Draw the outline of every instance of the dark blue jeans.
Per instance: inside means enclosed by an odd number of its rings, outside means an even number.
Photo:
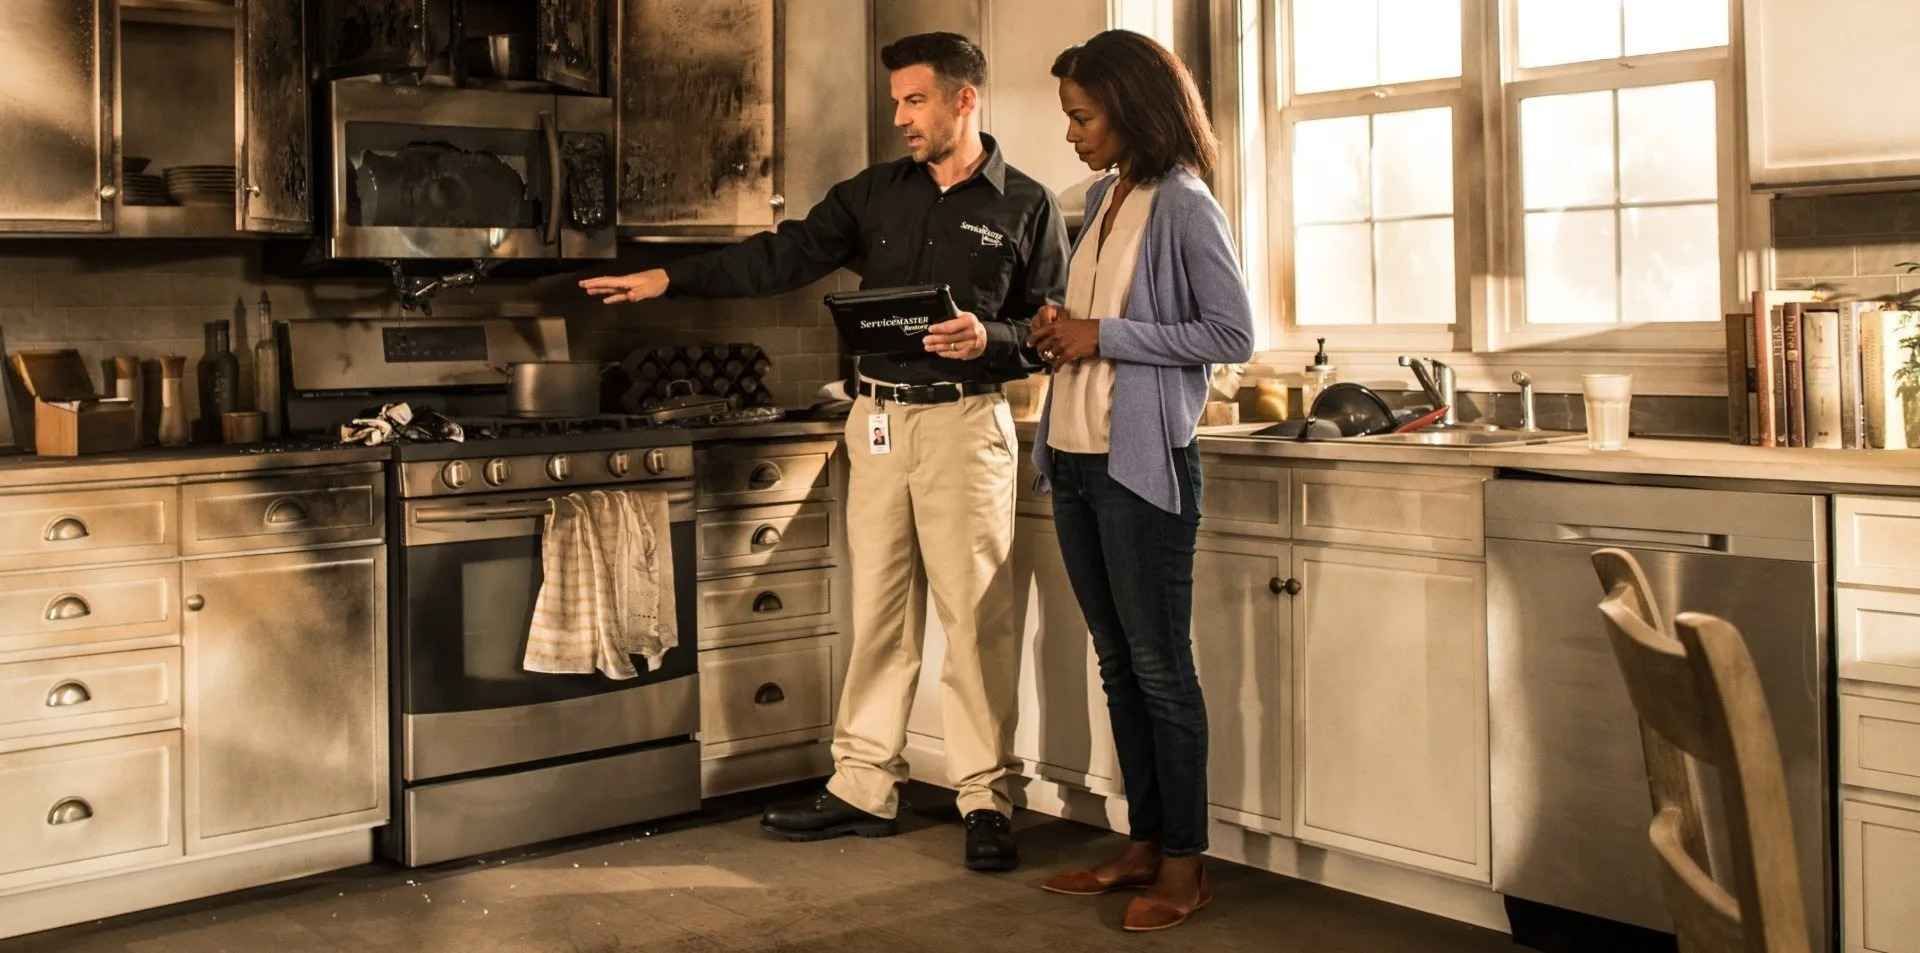
[[[1128,799],[1131,839],[1158,843],[1165,857],[1200,855],[1208,846],[1207,771],[1208,727],[1190,639],[1193,573],[1201,481],[1197,446],[1171,450],[1181,493],[1182,513],[1162,511],[1109,477],[1107,456],[1054,452],[1050,477],[1055,522],[1066,570],[1091,633],[1108,704],[1115,746]]]

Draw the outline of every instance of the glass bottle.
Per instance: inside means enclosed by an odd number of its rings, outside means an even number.
[[[224,413],[238,409],[238,387],[239,369],[237,356],[231,352],[230,326],[226,320],[205,323],[205,352],[199,362],[197,372],[200,417],[196,429],[196,438],[201,442],[216,443],[222,440],[221,419]]]
[[[256,335],[253,358],[255,409],[263,413],[263,437],[270,440],[279,438],[282,434],[283,407],[280,354],[271,314],[271,305],[267,293],[264,289],[260,294],[258,305],[259,325]]]

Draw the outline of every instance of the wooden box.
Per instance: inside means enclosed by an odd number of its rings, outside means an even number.
[[[50,401],[35,399],[35,439],[37,452],[44,456],[76,456],[80,454],[131,450],[137,447],[139,435],[132,401],[122,399],[97,399],[66,401]]]

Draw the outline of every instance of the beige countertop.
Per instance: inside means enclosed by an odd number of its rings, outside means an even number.
[[[63,486],[76,483],[153,479],[366,463],[385,463],[390,457],[389,447],[322,447],[266,452],[222,445],[181,448],[151,448],[121,453],[91,454],[74,457],[44,457],[25,453],[0,456],[0,488],[35,486]]]
[[[1320,460],[1561,472],[1600,475],[1726,479],[1914,490],[1920,489],[1920,450],[1835,450],[1800,448],[1763,448],[1706,440],[1632,438],[1624,451],[1589,451],[1582,440],[1505,448],[1459,448],[1381,445],[1355,441],[1298,442],[1247,437],[1240,435],[1270,425],[1263,423],[1201,429],[1201,447],[1205,452],[1296,460]],[[1031,439],[1037,424],[1023,421],[1016,426],[1022,439]]]

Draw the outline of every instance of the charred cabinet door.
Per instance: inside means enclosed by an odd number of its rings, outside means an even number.
[[[236,228],[242,231],[272,233],[307,233],[312,226],[312,180],[309,105],[303,38],[305,0],[246,0],[240,55],[240,91],[244,123],[240,152]]]
[[[776,20],[781,3],[770,0],[619,0],[615,91],[618,129],[618,225],[660,235],[728,235],[765,229],[776,222],[775,173],[777,38]]]
[[[429,25],[427,0],[322,0],[320,21],[324,26],[326,75],[333,78],[395,72],[424,72],[430,64],[428,43]]]
[[[8,46],[8,63],[0,78],[0,183],[0,232],[108,232],[113,229],[118,177],[115,173],[113,20],[107,0],[8,0],[0,4],[0,34]]]
[[[593,95],[601,95],[606,73],[606,0],[538,0],[538,70],[540,79],[558,86]]]

